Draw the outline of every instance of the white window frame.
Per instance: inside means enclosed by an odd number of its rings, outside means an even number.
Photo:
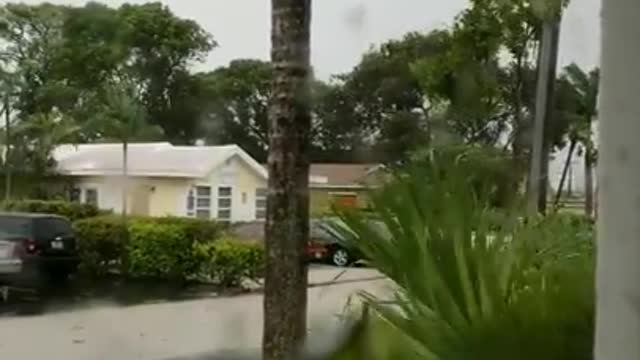
[[[75,186],[71,188],[69,195],[69,201],[72,202],[78,203],[82,203],[83,193],[83,189],[80,187]]]
[[[255,220],[261,221],[265,221],[266,219],[267,206],[268,188],[255,188],[255,199],[254,204],[255,208],[254,215]],[[264,206],[259,206],[258,203],[260,201],[264,201]],[[264,214],[263,216],[259,216],[260,212]],[[265,193],[260,194],[261,190]]]
[[[217,185],[216,202],[217,207],[216,210],[216,218],[218,221],[231,222],[233,217],[233,195],[234,191],[233,186],[229,185]],[[229,194],[227,195],[221,196],[220,191],[222,189],[229,189]],[[220,203],[221,200],[228,200],[229,204],[228,206],[221,206]],[[221,217],[221,211],[228,211],[228,217]]]
[[[186,201],[186,212],[188,217],[202,218],[211,219],[212,209],[212,186],[208,184],[196,184],[190,188],[187,194]],[[208,195],[199,193],[199,189],[203,189],[208,187],[209,193]],[[208,205],[202,205],[201,202],[203,200],[208,200]],[[206,213],[208,214],[204,217],[199,216],[199,212]]]
[[[90,187],[86,187],[82,190],[82,194],[81,196],[83,204],[87,204],[95,206],[99,206],[99,201],[100,197],[98,188],[89,186]],[[95,203],[90,204],[88,201],[88,193],[91,191],[95,192]]]
[[[186,213],[187,217],[195,217],[195,201],[196,197],[195,192],[195,187],[190,187],[187,193],[186,200]]]
[[[88,196],[87,195],[90,190],[95,192],[95,206],[99,206],[100,200],[100,194],[99,187],[96,185],[87,184],[89,185],[75,186],[70,190],[77,193],[77,197],[74,201],[72,194],[69,195],[69,200],[73,202],[78,202],[82,204],[88,204],[87,200]]]

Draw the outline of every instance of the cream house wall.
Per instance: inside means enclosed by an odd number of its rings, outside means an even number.
[[[194,180],[186,178],[147,178],[151,193],[148,216],[187,216],[187,199],[188,193]]]
[[[127,213],[135,215],[162,216],[186,216],[186,195],[191,183],[191,179],[179,178],[157,178],[131,177],[128,181],[128,199]],[[105,210],[111,210],[115,213],[120,213],[122,209],[122,199],[123,179],[118,176],[87,176],[83,177],[77,177],[73,186],[81,191],[80,201],[85,202],[85,190],[94,188],[98,193],[98,207]]]
[[[231,221],[235,222],[242,221],[251,221],[255,220],[256,189],[266,187],[266,180],[262,177],[239,157],[234,156],[221,166],[213,170],[207,178],[195,181],[198,184],[209,184],[212,188],[212,204],[211,208],[213,218],[217,218],[218,210],[218,189],[221,187],[231,187],[232,193]]]
[[[256,190],[267,186],[266,180],[238,156],[233,156],[220,166],[212,170],[210,174],[203,178],[138,177],[131,177],[128,182],[128,213],[137,215],[160,216],[188,216],[187,209],[187,199],[190,191],[197,186],[211,186],[211,197],[210,212],[213,219],[218,218],[218,188],[223,187],[230,187],[232,192],[231,203],[231,222],[256,220]],[[122,179],[118,176],[85,176],[76,178],[75,187],[79,188],[83,194],[81,200],[85,200],[83,196],[86,189],[92,188],[98,190],[98,205],[101,209],[112,210],[116,213],[120,213],[122,206]]]

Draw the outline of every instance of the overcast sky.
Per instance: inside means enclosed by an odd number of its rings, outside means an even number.
[[[457,13],[466,6],[468,0],[314,0],[312,39],[312,59],[317,77],[326,78],[331,74],[347,71],[356,64],[363,52],[372,44],[399,37],[408,31],[432,29],[449,25]],[[198,69],[211,69],[227,63],[234,58],[247,57],[269,59],[270,0],[164,0],[177,15],[195,20],[213,35],[220,45],[210,56],[206,64],[199,65]],[[584,67],[591,67],[599,63],[599,45],[600,27],[599,18],[600,0],[572,0],[563,22],[560,59],[562,65],[575,61]],[[82,5],[87,1],[77,0],[49,0],[54,3]],[[117,6],[126,1],[114,0],[104,0],[107,5]],[[140,3],[145,1],[133,0],[127,2]],[[41,1],[28,0],[27,3],[37,3]]]

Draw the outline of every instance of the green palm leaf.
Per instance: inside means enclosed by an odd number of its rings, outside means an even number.
[[[477,187],[466,152],[450,158],[433,153],[428,161],[398,171],[390,185],[371,193],[372,215],[349,211],[339,211],[343,224],[334,228],[353,246],[358,247],[374,266],[395,283],[394,306],[380,304],[381,299],[369,294],[362,295],[383,321],[410,340],[415,352],[429,359],[455,360],[486,359],[586,359],[590,353],[586,336],[589,332],[593,313],[591,276],[592,262],[590,253],[591,237],[557,219],[532,219],[525,226],[517,221],[517,212],[507,212],[498,226],[491,220],[488,193],[483,186]],[[575,329],[582,331],[579,343],[575,341]]]

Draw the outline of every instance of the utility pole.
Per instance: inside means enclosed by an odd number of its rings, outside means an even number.
[[[549,145],[547,125],[548,125],[553,111],[553,103],[558,53],[561,18],[561,12],[557,13],[544,19],[540,50],[538,58],[538,78],[537,82],[534,127],[533,131],[531,165],[528,179],[527,208],[530,214],[546,213],[549,163]]]

